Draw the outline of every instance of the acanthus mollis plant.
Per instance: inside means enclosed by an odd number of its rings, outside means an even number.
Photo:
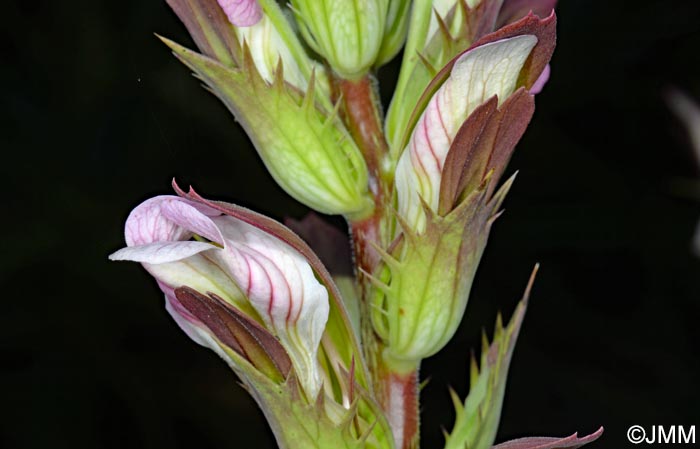
[[[419,370],[422,360],[440,351],[453,336],[462,319],[480,258],[513,178],[500,182],[507,164],[534,113],[534,97],[547,81],[556,36],[553,0],[293,0],[283,7],[273,0],[167,0],[191,34],[201,54],[161,38],[228,108],[243,126],[273,178],[294,198],[320,213],[344,215],[350,228],[353,273],[330,272],[305,240],[278,222],[236,205],[206,199],[174,184],[177,195],[153,197],[135,208],[126,221],[126,246],[110,258],[141,262],[165,294],[167,311],[194,341],[215,351],[226,361],[261,407],[281,448],[417,448],[419,444]],[[453,394],[458,416],[445,448],[488,449],[494,445],[510,360],[525,311],[534,274],[508,325],[498,319],[492,341],[484,340],[479,363],[472,357],[469,395],[463,402]],[[381,109],[374,72],[404,49],[398,84],[385,118]],[[323,255],[337,253],[340,237],[316,216],[293,225]],[[601,430],[584,438],[524,438],[494,446],[502,449],[575,448],[597,439]]]

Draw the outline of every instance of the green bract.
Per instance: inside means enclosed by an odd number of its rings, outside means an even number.
[[[301,32],[310,47],[326,60],[335,71],[345,78],[357,78],[365,74],[377,59],[384,37],[384,30],[386,23],[389,0],[292,0],[292,5],[295,11]],[[387,50],[388,53],[395,52],[396,45],[390,45],[393,49]]]

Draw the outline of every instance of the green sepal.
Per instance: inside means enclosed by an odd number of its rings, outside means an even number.
[[[358,79],[365,75],[376,60],[383,42],[385,27],[387,23],[387,11],[390,0],[291,0],[292,8],[301,34],[311,49],[320,55],[335,72],[345,79]]]
[[[397,367],[413,365],[439,351],[452,337],[460,324],[468,299],[471,286],[494,220],[499,216],[499,208],[512,183],[512,177],[490,198],[490,180],[488,176],[483,184],[468,194],[455,209],[442,217],[424,204],[423,210],[426,215],[426,228],[418,235],[397,213],[397,219],[402,229],[400,240],[391,253],[377,248],[383,262],[373,275],[365,274],[375,287],[376,295],[371,304],[374,329],[383,340],[386,347],[384,356],[388,364],[394,363]]]
[[[337,110],[327,113],[317,106],[314,97],[314,80],[312,75],[308,90],[304,95],[284,82],[283,67],[279,66],[275,73],[276,79],[270,84],[261,78],[254,65],[249,51],[244,47],[243,65],[235,68],[226,67],[214,60],[187,49],[165,38],[161,38],[174,52],[179,59],[197,74],[225,104],[243,126],[271,174],[281,187],[297,200],[318,211],[329,214],[342,214],[350,216],[362,216],[370,212],[373,204],[367,186],[367,169],[361,153],[339,119]]]
[[[355,391],[355,399],[349,404],[341,405],[326,397],[323,389],[314,401],[306,401],[298,381],[292,373],[284,383],[280,384],[272,382],[258,372],[248,372],[242,376],[243,384],[259,405],[272,429],[280,449],[393,449],[394,445],[391,430],[380,408],[359,386]],[[348,374],[350,383],[353,375]]]
[[[493,340],[490,345],[485,335],[482,340],[481,358],[479,364],[472,353],[470,367],[470,387],[469,392],[464,405],[452,391],[452,397],[456,411],[456,419],[452,433],[447,436],[445,449],[487,449],[491,447],[495,439],[499,423],[509,365],[526,310],[529,297],[538,267],[536,266],[532,273],[522,299],[518,304],[508,325],[504,328],[500,313],[497,318]]]
[[[387,63],[395,57],[401,49],[406,39],[408,26],[410,9],[412,2],[409,0],[389,0],[387,15],[387,19],[384,32],[384,38],[375,63],[375,67],[379,67]]]
[[[226,66],[233,67],[242,58],[241,46],[235,34],[233,25],[229,22],[223,10],[215,0],[165,0],[184,24],[197,46],[203,54],[220,62]]]

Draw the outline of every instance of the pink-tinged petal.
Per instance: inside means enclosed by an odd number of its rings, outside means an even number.
[[[399,213],[415,230],[422,231],[425,219],[422,207],[422,200],[433,210],[437,211],[443,166],[450,147],[459,129],[470,114],[480,105],[495,95],[501,103],[514,91],[523,66],[537,42],[535,35],[520,35],[479,46],[465,53],[454,62],[449,77],[433,96],[417,122],[410,140],[399,161],[396,172],[396,184],[399,200]]]
[[[136,207],[128,217],[125,227],[125,239],[128,246],[144,245],[155,242],[188,240],[194,232],[220,244],[222,240],[218,231],[211,223],[209,217],[220,215],[220,212],[206,206],[175,196],[158,196],[145,201]]]
[[[212,254],[221,250],[225,240],[211,218],[222,213],[199,202],[175,196],[158,196],[143,202],[134,209],[127,219],[125,235],[128,246],[109,256],[111,260],[128,260],[142,263],[146,269],[161,285],[173,288],[186,285],[203,292],[213,292],[245,312],[253,312],[252,308],[247,302],[231,277],[223,268],[212,260]],[[196,234],[206,238],[215,243],[188,240]]]
[[[152,264],[161,264],[179,261],[190,257],[201,252],[215,248],[212,244],[203,242],[193,241],[180,241],[176,242],[164,241],[122,248],[109,256],[109,260],[120,261],[131,261]]]
[[[206,304],[220,312],[220,318],[230,315],[222,308],[224,303],[236,305],[236,312],[247,316],[251,323],[258,319],[276,337],[289,355],[297,376],[309,398],[315,399],[323,383],[318,359],[318,351],[329,315],[328,289],[316,279],[313,268],[303,255],[279,238],[239,218],[223,214],[213,206],[187,198],[168,196],[161,196],[146,201],[134,209],[127,220],[126,238],[129,246],[111,255],[112,260],[130,260],[140,262],[155,277],[166,296],[168,309],[181,327],[193,340],[214,350],[230,362],[210,332],[191,312],[195,309],[201,312]],[[190,289],[191,309],[182,306],[174,292],[183,287]],[[197,236],[208,238],[210,242],[188,240]],[[214,319],[210,316],[200,315],[201,320]],[[212,321],[209,326],[222,324]]]
[[[245,294],[268,328],[274,332],[288,352],[300,380],[309,396],[315,398],[321,386],[321,376],[317,359],[317,353],[329,314],[328,291],[316,278],[310,265],[300,254],[285,243],[253,226],[232,217],[224,216],[213,219],[226,239],[224,250],[217,253],[221,263],[227,267],[241,290]]]
[[[311,266],[313,271],[328,291],[330,298],[330,309],[328,321],[332,327],[332,331],[325,333],[322,344],[328,349],[326,354],[332,354],[333,367],[340,376],[343,372],[354,371],[358,383],[365,388],[369,386],[369,373],[364,362],[357,335],[352,330],[352,322],[343,304],[343,298],[331,275],[318,257],[304,241],[292,231],[271,218],[233,204],[205,199],[190,187],[188,192],[183,191],[173,179],[173,188],[181,197],[195,201],[217,210],[225,215],[244,222],[254,227],[263,233],[268,234],[288,245],[301,255]],[[346,349],[338,352],[339,346]]]
[[[507,25],[490,34],[484,36],[472,46],[477,47],[488,43],[526,34],[537,36],[538,43],[532,51],[526,62],[520,75],[519,84],[527,88],[531,88],[551,59],[553,53],[556,45],[556,16],[553,10],[548,17],[541,19],[537,16],[531,13],[516,22]]]
[[[246,27],[254,25],[262,19],[262,9],[256,0],[217,0],[219,4],[224,11],[230,22],[235,26]]]
[[[207,346],[205,341],[201,339],[201,333],[196,330],[202,327],[201,321],[189,312],[179,301],[176,297],[174,288],[171,287],[159,281],[158,284],[165,297],[166,309],[171,316],[182,330],[195,342],[203,346]]]
[[[549,64],[547,64],[542,72],[535,82],[529,90],[530,94],[535,95],[540,93],[550,78],[551,68]]]

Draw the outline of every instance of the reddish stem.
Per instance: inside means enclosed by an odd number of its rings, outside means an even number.
[[[382,378],[383,383],[377,389],[381,391],[379,395],[382,401],[382,406],[394,434],[396,449],[417,449],[419,445],[419,398],[418,369],[407,374],[403,374],[387,371]]]
[[[374,331],[369,318],[369,302],[374,292],[374,288],[362,273],[373,273],[381,260],[373,245],[386,249],[389,245],[391,236],[389,211],[391,207],[393,178],[393,165],[388,161],[389,153],[383,130],[380,109],[373,79],[369,75],[359,80],[334,79],[334,87],[337,95],[341,96],[343,101],[342,116],[353,138],[358,145],[366,161],[369,175],[369,186],[375,201],[374,211],[369,217],[350,222],[356,268],[361,289],[362,303],[362,338],[368,364],[373,376],[375,395],[383,408],[394,433],[397,449],[418,449],[419,410],[418,403],[418,369],[400,373],[393,371],[382,360],[384,344]]]

